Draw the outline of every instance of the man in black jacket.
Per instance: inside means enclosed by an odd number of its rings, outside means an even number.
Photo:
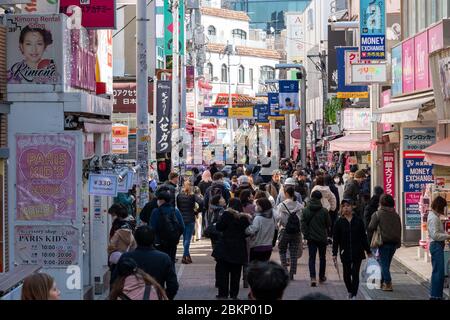
[[[179,174],[175,172],[171,172],[169,175],[169,180],[163,184],[168,188],[170,195],[170,205],[174,207],[176,206],[176,196],[177,188],[179,180]]]
[[[175,267],[170,258],[167,254],[155,249],[153,245],[155,236],[153,230],[148,226],[138,227],[134,235],[137,245],[135,251],[124,253],[119,260],[118,265],[123,259],[130,258],[136,261],[138,267],[151,276],[164,288],[169,299],[173,300],[173,299],[177,293],[179,286],[176,273],[175,272]],[[118,275],[116,270],[111,276],[113,284]]]
[[[225,200],[227,205],[229,203],[230,197],[230,193],[225,186],[225,185],[223,181],[224,175],[220,172],[216,172],[213,176],[213,181],[211,186],[206,189],[204,200],[204,208],[206,212],[209,210],[210,200],[213,198],[211,197],[217,194],[217,192],[220,192],[222,196]]]

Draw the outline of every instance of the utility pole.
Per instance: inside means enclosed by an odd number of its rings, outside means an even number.
[[[326,126],[325,111],[328,101],[328,75],[326,65],[327,67],[326,61],[327,55],[325,49],[324,51],[323,49],[321,54],[319,54],[320,60],[320,69],[322,77],[323,93],[323,111],[322,109],[323,117],[323,132],[325,132]]]
[[[149,199],[149,192],[148,173],[149,169],[148,160],[148,146],[149,130],[148,107],[148,75],[147,56],[148,50],[147,23],[149,20],[147,17],[147,8],[145,0],[138,0],[136,7],[137,40],[136,51],[136,65],[137,95],[136,111],[138,127],[137,132],[137,165],[140,166],[138,182],[139,184],[138,192],[137,211],[138,218],[141,211]]]
[[[176,159],[179,159],[178,150],[178,146],[180,137],[179,130],[179,110],[180,112],[179,103],[179,0],[172,0],[173,33],[172,52],[172,131],[173,139],[172,137],[171,163],[172,171],[174,171],[178,164]]]

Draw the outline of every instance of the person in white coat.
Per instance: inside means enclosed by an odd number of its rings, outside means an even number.
[[[331,212],[336,210],[337,203],[336,202],[336,198],[329,188],[329,186],[325,186],[325,183],[324,176],[317,176],[315,183],[315,185],[311,192],[312,193],[317,190],[318,191],[322,194],[322,200],[321,198],[322,205],[324,208],[328,210],[328,212]]]

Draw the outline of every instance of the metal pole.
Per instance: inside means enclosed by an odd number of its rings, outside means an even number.
[[[138,126],[137,133],[137,164],[140,165],[138,184],[139,183],[137,198],[137,218],[142,209],[148,201],[149,197],[148,170],[149,172],[148,161],[148,146],[149,130],[148,107],[148,75],[147,56],[148,50],[147,23],[149,20],[147,17],[147,8],[145,0],[137,1],[136,10],[137,37],[136,56],[137,61],[136,65],[137,95],[137,99],[136,110]]]
[[[306,136],[306,87],[307,75],[306,70],[303,66],[299,67],[301,75],[300,84],[300,90],[301,94],[300,99],[300,108],[301,130],[301,162],[304,168],[306,168],[307,151]]]
[[[328,99],[328,77],[326,65],[326,52],[327,51],[323,50],[320,58],[321,64],[322,77],[323,91],[323,108],[322,112],[323,116],[323,122],[322,124],[323,128],[323,132],[325,132],[326,127],[325,114],[325,110],[327,105]]]
[[[286,158],[290,158],[291,153],[290,138],[290,131],[291,133],[290,124],[290,114],[286,114],[285,117],[285,156]]]
[[[173,134],[171,155],[172,163],[172,171],[176,168],[178,164],[176,160],[180,157],[178,156],[179,130],[179,64],[179,0],[173,0],[172,6],[173,26],[172,63],[172,130],[172,134]]]

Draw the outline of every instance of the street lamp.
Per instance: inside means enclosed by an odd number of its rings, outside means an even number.
[[[300,71],[297,73],[297,77],[300,82],[300,92],[301,96],[300,103],[300,114],[301,136],[301,162],[304,168],[306,168],[306,156],[307,152],[306,139],[306,88],[307,74],[306,70],[304,66],[300,64],[276,64],[275,67],[277,69],[296,69]],[[285,134],[290,135],[290,131]],[[290,153],[290,147],[289,150]]]

